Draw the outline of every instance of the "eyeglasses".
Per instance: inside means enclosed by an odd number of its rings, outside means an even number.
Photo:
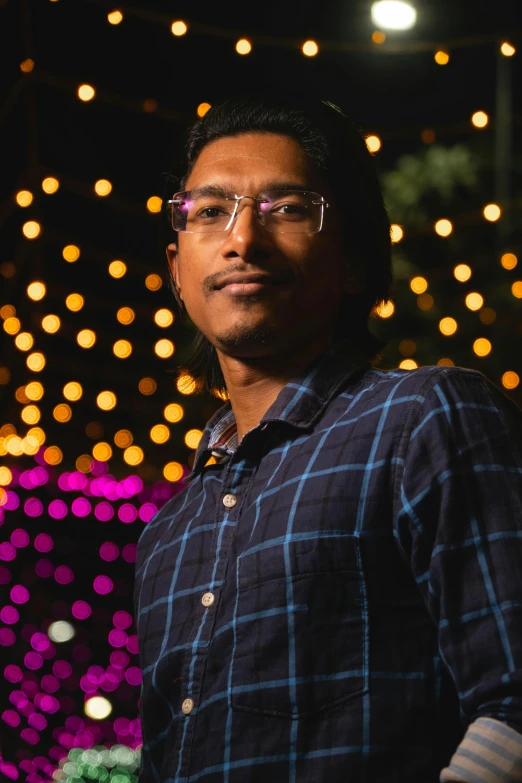
[[[239,203],[245,199],[251,199],[256,217],[267,231],[277,233],[316,233],[322,230],[324,209],[330,206],[319,193],[299,190],[269,190],[259,193],[257,197],[228,194],[211,188],[177,193],[167,203],[173,229],[178,232],[195,233],[223,232],[229,230],[239,213]]]

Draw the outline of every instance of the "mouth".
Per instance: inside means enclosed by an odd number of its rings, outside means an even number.
[[[232,275],[217,286],[217,290],[229,296],[242,296],[257,295],[271,292],[275,289],[283,286],[285,281],[264,274],[262,275]]]

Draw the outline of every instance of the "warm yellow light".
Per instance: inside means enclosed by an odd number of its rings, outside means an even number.
[[[385,319],[390,317],[394,314],[395,310],[395,304],[390,300],[386,301],[388,302],[383,302],[378,305],[375,309],[375,314],[381,318]]]
[[[8,317],[4,322],[3,327],[5,332],[12,335],[17,334],[21,327],[21,323],[19,319],[15,317]]]
[[[114,438],[115,445],[121,448],[126,448],[133,443],[133,435],[129,430],[123,429],[115,433]]]
[[[251,43],[246,39],[239,39],[236,44],[235,48],[237,53],[242,55],[246,55],[250,53],[252,49]]]
[[[436,63],[443,66],[449,63],[450,59],[450,55],[445,51],[441,50],[439,50],[435,53],[434,58]]]
[[[30,283],[26,290],[27,294],[29,298],[35,301],[39,301],[45,296],[46,292],[46,287],[44,283],[40,281],[35,281]]]
[[[140,393],[146,396],[150,396],[155,392],[157,388],[157,384],[154,379],[149,377],[145,377],[140,380],[138,386]]]
[[[87,84],[83,84],[78,87],[77,94],[79,99],[85,102],[87,102],[93,99],[95,95],[95,90],[92,86]]]
[[[466,264],[458,264],[454,269],[454,277],[460,282],[466,282],[471,278],[472,274],[472,269]]]
[[[433,144],[436,140],[436,134],[434,130],[430,128],[425,128],[421,133],[421,140],[426,144]]]
[[[101,696],[95,696],[87,699],[84,704],[84,711],[87,716],[95,720],[104,720],[112,713],[112,706],[109,700]]]
[[[173,323],[174,319],[174,314],[169,309],[163,308],[155,312],[154,319],[155,323],[159,326],[164,328],[169,326]]]
[[[198,105],[197,110],[197,114],[199,117],[203,117],[210,110],[211,106],[212,105],[207,102],[203,102]]]
[[[147,201],[147,208],[149,212],[153,213],[157,213],[161,212],[162,204],[162,199],[157,196],[150,196]]]
[[[413,292],[417,294],[423,294],[427,290],[428,286],[428,281],[423,277],[417,276],[410,281],[410,287]]]
[[[22,351],[28,351],[33,347],[34,343],[34,338],[30,333],[26,332],[20,332],[15,338],[15,344],[18,349]]]
[[[44,355],[38,352],[27,355],[26,366],[31,370],[35,372],[40,372],[45,367],[46,361]]]
[[[18,205],[22,207],[27,207],[32,203],[33,199],[33,195],[30,191],[26,190],[22,190],[17,192],[15,198]]]
[[[154,291],[159,290],[161,287],[163,282],[160,276],[156,274],[149,274],[145,280],[145,284],[148,289]]]
[[[166,442],[170,437],[170,430],[166,425],[162,424],[158,424],[153,426],[150,431],[150,437],[153,442],[161,444]]]
[[[372,153],[376,153],[381,149],[382,145],[381,139],[376,135],[368,135],[365,140],[368,150]]]
[[[487,126],[489,122],[489,117],[487,113],[483,111],[477,111],[471,116],[471,121],[474,126],[478,128],[483,128]]]
[[[41,227],[39,223],[35,221],[29,221],[23,224],[22,229],[24,236],[29,239],[34,239],[38,237],[41,231]]]
[[[435,224],[435,230],[438,235],[443,237],[447,237],[451,234],[453,230],[453,226],[450,220],[446,219],[439,219]]]
[[[166,406],[164,410],[164,416],[166,420],[172,423],[179,422],[183,417],[184,412],[182,406],[176,403],[171,403]]]
[[[16,308],[12,305],[7,304],[0,307],[0,317],[5,320],[16,315]]]
[[[31,72],[34,68],[34,62],[31,58],[27,58],[20,63],[20,70],[25,73],[27,73]]]
[[[491,222],[495,222],[499,220],[501,216],[501,208],[496,204],[492,203],[485,206],[483,212],[485,219]]]
[[[0,486],[7,486],[11,483],[12,479],[12,472],[8,467],[4,466],[0,466]]]
[[[484,304],[484,298],[480,293],[474,292],[468,293],[465,299],[465,303],[468,308],[473,311],[477,311],[481,309]]]
[[[166,479],[171,482],[176,482],[180,480],[183,476],[183,468],[181,464],[177,462],[170,462],[166,464],[163,470],[163,474]]]
[[[193,449],[197,449],[202,436],[202,431],[198,429],[190,429],[185,435],[185,443],[189,448]]]
[[[185,22],[179,20],[174,22],[171,26],[171,31],[173,35],[177,36],[181,36],[186,34],[188,28]]]
[[[117,10],[114,11],[110,12],[109,12],[107,16],[108,22],[112,25],[116,25],[120,24],[123,19],[123,15],[121,11]]]
[[[83,393],[83,389],[81,385],[77,382],[70,382],[65,385],[63,389],[63,393],[64,397],[70,401],[75,402],[82,398]]]
[[[513,46],[508,42],[503,42],[500,48],[501,52],[504,56],[509,57],[513,56],[516,52],[516,48]]]
[[[44,450],[43,456],[45,461],[46,462],[51,465],[56,465],[61,463],[63,459],[63,454],[61,450],[56,446],[51,446]]]
[[[44,392],[44,388],[40,382],[33,381],[25,386],[25,393],[28,399],[35,401],[40,400],[43,396]]]
[[[45,332],[50,333],[55,333],[59,330],[61,323],[60,319],[57,315],[49,314],[42,319],[42,327]]]
[[[497,316],[496,311],[489,307],[485,307],[480,311],[479,316],[481,322],[487,325],[491,325],[495,321]]]
[[[100,179],[95,182],[94,189],[97,195],[101,197],[107,196],[111,193],[112,189],[112,183],[106,179]]]
[[[406,359],[402,361],[401,361],[399,365],[399,368],[406,370],[412,370],[418,368],[418,366],[417,362],[412,359]]]
[[[404,236],[404,232],[402,227],[397,224],[392,224],[390,228],[390,234],[392,243],[396,244],[402,240]]]
[[[488,339],[484,338],[479,338],[473,342],[473,349],[476,355],[480,357],[487,356],[491,352],[492,348],[492,344]]]
[[[89,454],[83,454],[78,457],[75,463],[75,466],[77,470],[85,474],[90,473],[90,468],[92,464],[92,456]]]
[[[386,40],[386,35],[384,32],[380,31],[374,31],[372,34],[372,40],[374,43],[379,45],[384,43]]]
[[[178,377],[176,381],[176,386],[178,390],[181,394],[188,395],[193,394],[196,388],[196,384],[194,379],[189,373],[184,373]]]
[[[513,389],[517,387],[520,383],[520,377],[516,372],[512,371],[508,371],[503,374],[502,378],[502,382],[503,386],[507,389]]]
[[[83,296],[79,294],[74,293],[69,295],[68,295],[65,302],[68,309],[74,312],[76,312],[82,309],[84,305],[84,300]]]
[[[123,454],[123,458],[126,463],[133,466],[140,464],[144,458],[144,454],[142,449],[136,445],[132,445],[126,449]]]
[[[416,352],[417,348],[416,344],[413,340],[409,339],[405,339],[400,342],[399,347],[399,351],[402,355],[407,357],[412,355]]]
[[[516,255],[509,252],[502,255],[501,260],[501,264],[504,269],[511,270],[515,268],[518,263],[518,259]]]
[[[54,194],[59,188],[59,181],[54,177],[47,177],[43,179],[41,184],[43,191],[47,194]]]
[[[23,404],[25,404],[29,402],[29,398],[27,396],[25,392],[25,386],[21,386],[16,389],[15,394],[15,399],[19,402]]]
[[[450,317],[446,317],[441,320],[439,324],[439,328],[442,334],[446,336],[451,336],[457,331],[458,325],[455,319]]]
[[[67,262],[72,263],[78,260],[80,256],[80,249],[75,245],[71,244],[64,247],[62,253],[63,257]]]
[[[442,357],[437,363],[437,365],[442,366],[455,366],[453,361],[451,358],[447,357]]]
[[[28,455],[33,455],[37,453],[40,447],[40,445],[36,437],[28,435],[22,439],[21,447],[23,452]]]
[[[23,453],[22,442],[22,438],[16,435],[10,435],[5,438],[4,444],[8,452],[9,453],[14,456],[21,456]]]
[[[35,405],[28,405],[21,409],[20,415],[22,419],[26,424],[33,425],[37,424],[41,418],[41,414],[39,408]]]
[[[113,260],[109,265],[108,270],[110,275],[115,278],[120,278],[124,276],[127,270],[127,266],[123,261],[119,260]]]
[[[77,342],[80,347],[87,349],[91,348],[95,344],[96,340],[96,335],[94,331],[89,329],[82,329],[77,335]]]
[[[58,422],[65,423],[69,421],[72,417],[72,409],[68,404],[64,403],[60,403],[54,407],[53,412],[53,416]]]
[[[97,396],[96,402],[99,408],[103,410],[112,410],[116,405],[117,400],[116,396],[113,392],[109,391],[101,391]]]
[[[121,339],[115,342],[113,346],[113,352],[115,356],[122,359],[127,358],[131,355],[132,351],[132,345],[129,341]]]
[[[308,40],[302,44],[302,51],[305,56],[312,57],[318,54],[319,50],[317,43],[313,40]]]
[[[135,317],[135,312],[129,307],[123,307],[118,310],[116,315],[117,319],[121,324],[125,325],[129,325],[134,321]]]
[[[0,368],[0,385],[5,385],[9,382],[11,378],[11,374],[8,368],[4,366]]]
[[[99,461],[104,462],[108,461],[112,456],[113,452],[111,446],[106,442],[99,442],[93,447],[92,452],[94,458]]]
[[[522,281],[515,281],[511,287],[511,291],[514,297],[518,298],[522,298]]]
[[[154,352],[161,358],[170,358],[173,354],[175,350],[174,344],[169,340],[164,338],[156,342],[154,348]]]

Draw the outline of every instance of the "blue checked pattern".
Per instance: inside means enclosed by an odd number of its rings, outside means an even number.
[[[137,551],[135,601],[143,682],[140,706],[144,739],[140,783],[319,783],[326,780],[374,783],[435,783],[461,742],[467,726],[480,717],[494,718],[522,733],[522,413],[476,370],[431,366],[412,371],[380,371],[355,358],[347,341],[335,345],[283,389],[258,426],[231,449],[231,405],[224,405],[207,424],[185,490],[167,502],[142,533]],[[206,465],[212,450],[224,456],[217,464]],[[192,699],[194,709],[182,712],[184,700]],[[215,599],[209,606],[201,602],[207,592]],[[226,431],[229,439],[220,445],[218,436]],[[231,494],[236,505],[222,501]]]

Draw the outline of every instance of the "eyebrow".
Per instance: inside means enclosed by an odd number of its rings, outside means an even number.
[[[205,184],[197,187],[189,191],[193,197],[204,197],[209,196],[223,198],[235,192],[235,188],[227,188],[221,185],[215,184]],[[304,191],[311,189],[306,183],[291,181],[271,181],[266,183],[259,189],[258,194],[267,190],[283,190]]]

